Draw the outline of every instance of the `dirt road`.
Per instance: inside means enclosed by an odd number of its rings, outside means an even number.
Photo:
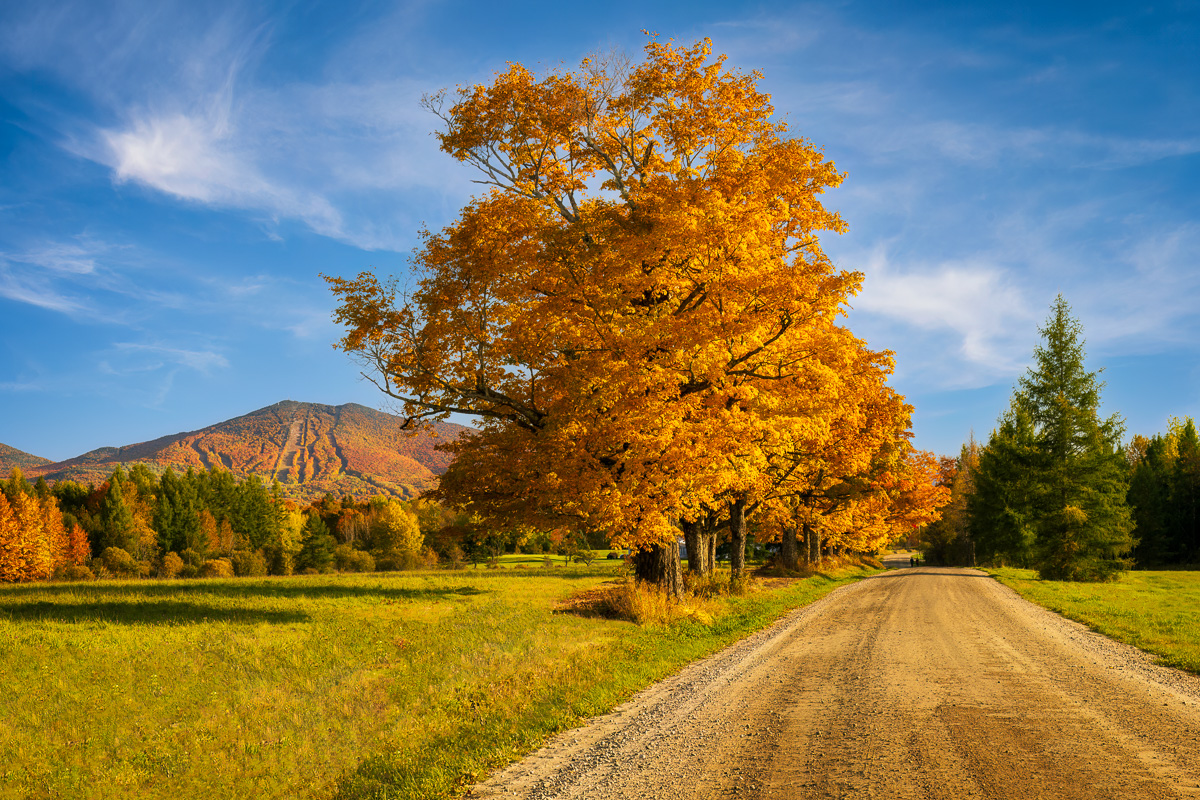
[[[1200,798],[1200,679],[1152,665],[1149,658],[1028,603],[993,580],[974,570],[918,567],[893,570],[842,589],[763,632],[658,684],[589,726],[563,735],[539,752],[471,790],[471,798],[999,798]]]

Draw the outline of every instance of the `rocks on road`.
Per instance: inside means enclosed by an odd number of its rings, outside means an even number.
[[[761,632],[647,690],[608,715],[561,736],[540,751],[470,790],[470,798],[922,798],[1130,798],[1200,798],[1200,679],[1153,665],[1149,657],[1028,603],[978,570],[921,567],[888,571],[842,589]]]

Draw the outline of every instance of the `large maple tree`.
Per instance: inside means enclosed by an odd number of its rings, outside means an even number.
[[[843,178],[815,146],[789,132],[757,85],[761,75],[731,70],[707,40],[686,48],[651,40],[639,65],[615,57],[538,77],[514,64],[491,82],[427,98],[426,105],[444,122],[439,135],[444,152],[477,168],[487,192],[469,202],[453,225],[425,235],[415,256],[416,282],[409,292],[370,273],[329,280],[340,304],[334,317],[348,329],[339,346],[364,360],[368,375],[416,421],[467,413],[480,419],[478,429],[453,443],[457,459],[441,482],[439,494],[483,513],[534,522],[567,521],[611,531],[615,543],[669,554],[682,526],[726,518],[734,540],[734,569],[738,571],[745,510],[774,491],[774,456],[799,442],[826,441],[836,420],[859,414],[858,395],[876,393],[890,370],[890,354],[870,352],[839,320],[863,275],[835,268],[820,246],[818,234],[844,230],[843,220],[821,204],[821,194]]]

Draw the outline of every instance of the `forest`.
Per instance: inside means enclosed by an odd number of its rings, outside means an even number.
[[[51,484],[40,478],[31,485],[17,468],[0,488],[0,582],[147,577],[172,578],[283,575],[336,571],[365,572],[487,561],[513,549],[589,557],[592,548],[606,545],[601,539],[525,530],[484,528],[430,500],[401,501],[381,495],[361,502],[348,495],[338,499],[329,494],[305,506],[281,496],[278,484],[269,487],[255,476],[240,482],[230,472],[213,468],[176,475],[169,467],[159,475],[140,463],[126,470],[117,466],[109,479],[98,486],[62,481]]]

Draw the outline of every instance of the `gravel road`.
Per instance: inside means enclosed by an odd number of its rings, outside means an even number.
[[[844,798],[1200,798],[1200,679],[1153,665],[1149,657],[1030,604],[979,571],[922,567],[891,570],[850,586],[650,688],[606,716],[556,738],[542,750],[469,790],[470,798]]]

